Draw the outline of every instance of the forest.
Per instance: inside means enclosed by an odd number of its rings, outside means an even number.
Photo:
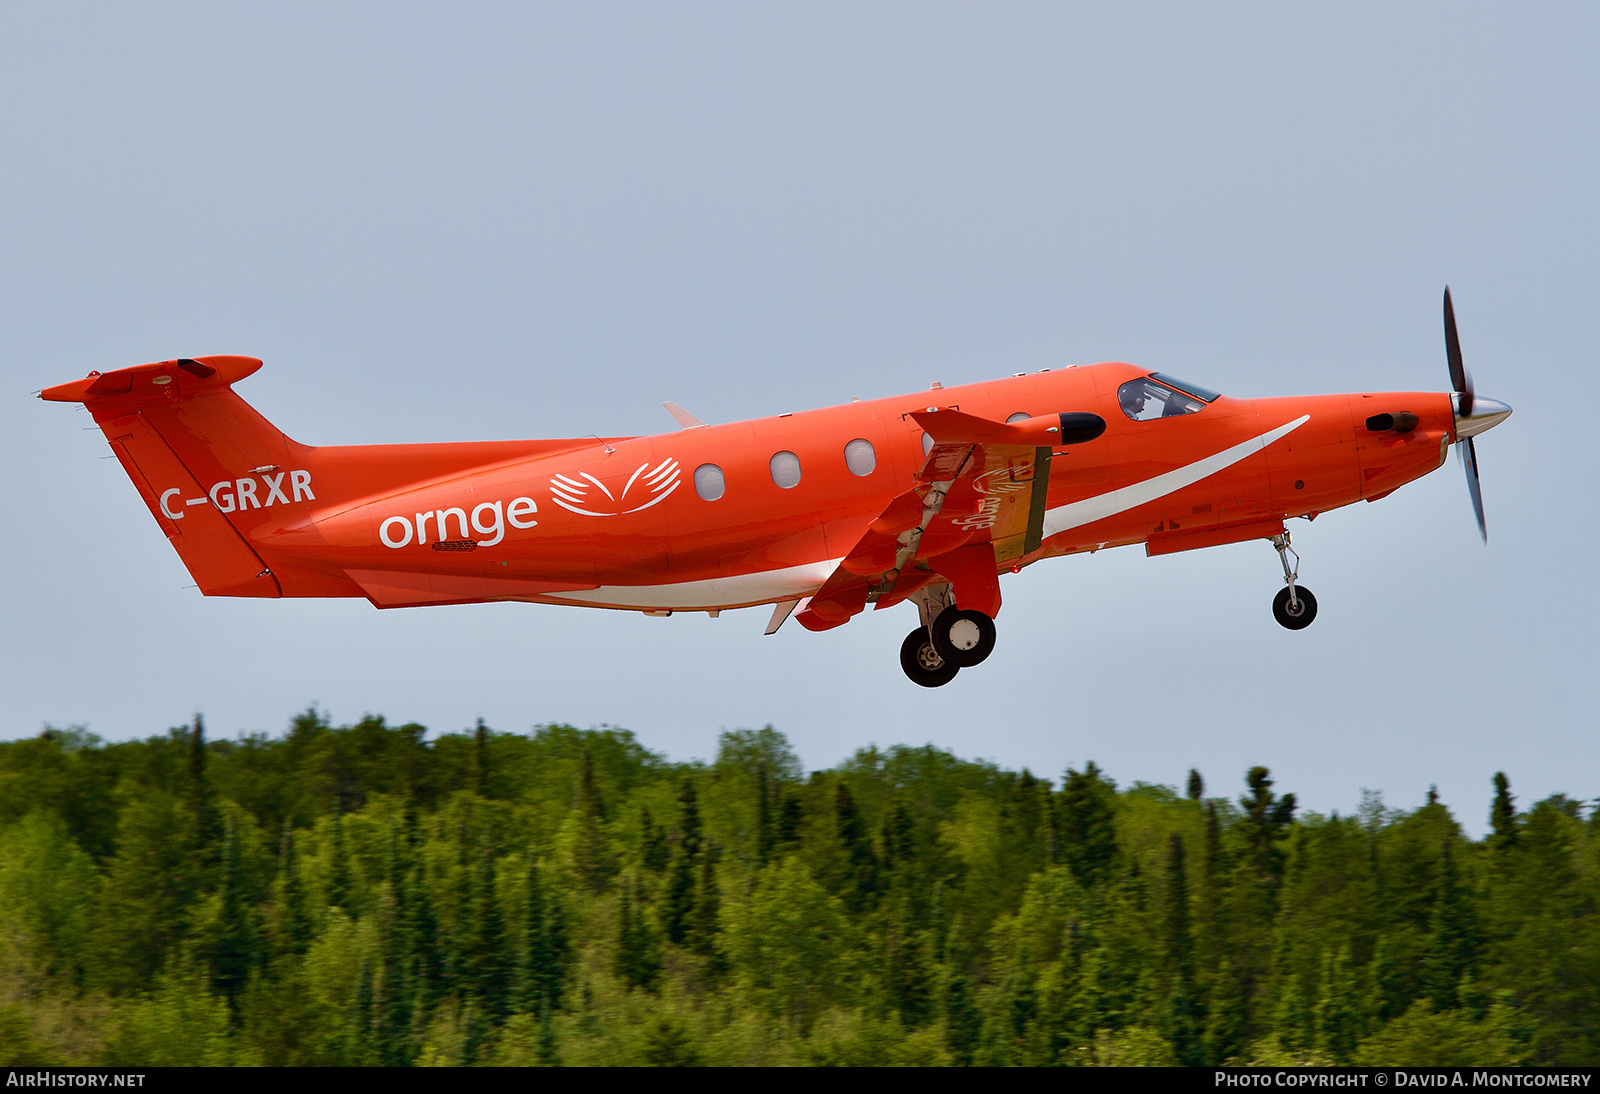
[[[460,1065],[1496,1065],[1600,1064],[1600,811],[1560,794],[1522,809],[1499,773],[1487,837],[1473,841],[1437,795],[1405,811],[1368,792],[1352,815],[1304,813],[1260,766],[1219,793],[1194,771],[1183,788],[1118,782],[1091,762],[1051,780],[925,747],[864,748],[834,768],[808,773],[775,729],[724,731],[713,762],[670,763],[623,729],[543,726],[521,735],[488,729],[441,734],[372,717],[341,727],[309,709],[282,734],[208,740],[201,721],[147,739],[109,744],[78,728],[0,743],[0,1064],[453,1066]]]

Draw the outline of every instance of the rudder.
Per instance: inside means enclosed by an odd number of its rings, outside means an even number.
[[[218,502],[216,486],[208,492],[200,483],[233,479],[226,466],[258,467],[287,461],[294,444],[233,392],[230,385],[260,369],[261,361],[249,357],[221,356],[152,363],[91,376],[41,391],[45,400],[85,403],[123,467],[202,592],[207,595],[280,597],[280,584]]]

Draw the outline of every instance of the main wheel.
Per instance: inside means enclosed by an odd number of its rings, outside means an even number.
[[[1309,626],[1316,616],[1318,608],[1316,598],[1305,586],[1295,585],[1295,598],[1298,602],[1297,611],[1290,603],[1290,590],[1286,587],[1278,592],[1273,601],[1273,614],[1278,623],[1287,629],[1299,630]]]
[[[960,666],[941,657],[930,642],[926,628],[918,627],[907,636],[901,647],[900,658],[903,670],[911,681],[923,687],[932,688],[944,685],[956,676]]]
[[[947,608],[936,617],[931,629],[934,648],[944,660],[953,662],[961,667],[972,667],[984,661],[993,650],[996,639],[996,631],[993,619],[984,613],[974,610],[964,610],[953,606]]]

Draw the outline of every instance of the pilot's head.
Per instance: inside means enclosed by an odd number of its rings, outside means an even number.
[[[1122,387],[1119,397],[1123,410],[1130,416],[1135,416],[1144,410],[1146,399],[1146,392],[1143,384],[1133,384]]]

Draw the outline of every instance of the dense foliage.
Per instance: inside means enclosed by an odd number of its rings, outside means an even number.
[[[1208,797],[1197,772],[1183,792],[1141,783],[1122,790],[1091,763],[1053,783],[930,748],[865,749],[835,769],[805,775],[783,736],[771,729],[723,733],[715,763],[670,764],[618,728],[442,735],[373,718],[335,728],[313,711],[295,718],[286,737],[206,742],[200,724],[147,740],[108,745],[76,729],[0,745],[0,1063],[186,1064],[727,1063],[1586,1063],[1600,1062],[1600,822],[1560,795],[1520,813],[1501,775],[1487,839],[1470,841],[1441,802],[1397,813],[1372,794],[1354,817],[1301,815],[1261,767],[1249,771],[1239,796]]]

